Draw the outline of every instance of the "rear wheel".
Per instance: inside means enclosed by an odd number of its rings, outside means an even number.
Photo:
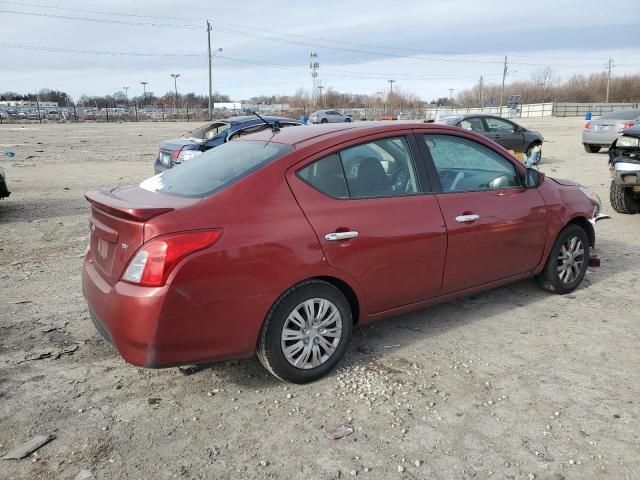
[[[352,119],[347,117],[344,121],[345,122],[347,122],[348,123],[352,121]]]
[[[547,260],[545,267],[536,279],[541,287],[548,291],[560,294],[566,294],[572,292],[581,282],[586,272],[589,256],[589,238],[584,229],[575,224],[570,224],[561,231],[556,240]]]
[[[610,188],[610,202],[614,210],[619,213],[626,214],[635,214],[640,212],[640,194],[634,192],[633,187],[623,187],[612,180]]]
[[[597,153],[601,150],[601,146],[597,145],[583,144],[584,148],[587,153]]]
[[[324,119],[321,119],[320,123],[328,123],[328,119],[326,118],[322,118]]]
[[[351,335],[353,321],[350,306],[344,295],[338,288],[324,281],[310,280],[292,287],[274,304],[266,318],[259,338],[257,351],[259,360],[273,375],[285,381],[295,383],[307,383],[318,379],[330,372],[339,362],[345,351]]]

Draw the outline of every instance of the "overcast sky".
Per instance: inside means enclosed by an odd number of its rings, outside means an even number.
[[[564,79],[572,74],[605,71],[608,57],[615,60],[614,74],[640,73],[640,1],[620,0],[605,5],[599,0],[566,1],[560,0],[515,1],[441,0],[391,2],[387,0],[346,1],[330,0],[317,1],[249,0],[224,2],[207,0],[169,1],[94,0],[90,2],[66,0],[0,0],[0,91],[32,92],[45,87],[63,90],[78,98],[81,94],[96,95],[113,93],[129,85],[129,97],[142,94],[141,80],[149,82],[147,89],[159,95],[173,89],[172,73],[179,73],[178,91],[205,94],[207,90],[206,18],[214,23],[213,48],[224,48],[214,60],[213,88],[238,100],[261,94],[290,94],[301,88],[310,89],[309,52],[318,51],[322,84],[339,90],[371,94],[389,89],[388,78],[397,80],[393,87],[417,94],[426,100],[449,95],[449,87],[458,90],[472,86],[482,74],[489,83],[501,81],[503,55],[509,55],[509,80],[528,78],[532,71],[549,64]],[[136,56],[75,53],[67,50],[152,54],[156,56]],[[90,13],[76,10],[112,12],[131,16]]]

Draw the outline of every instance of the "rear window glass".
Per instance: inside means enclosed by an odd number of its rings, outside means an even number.
[[[292,146],[271,142],[249,141],[238,140],[221,145],[142,182],[139,186],[146,190],[184,197],[203,197],[214,193],[224,188],[274,160],[293,150]]]

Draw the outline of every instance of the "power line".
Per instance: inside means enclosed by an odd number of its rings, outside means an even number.
[[[485,60],[452,58],[432,57],[412,55],[404,55],[390,52],[370,51],[366,50],[313,43],[307,41],[287,39],[260,34],[252,31],[241,31],[222,27],[218,27],[216,30],[243,37],[250,37],[264,40],[308,47],[316,47],[339,51],[377,56],[424,61],[434,61],[458,63],[499,64],[503,62],[496,60]],[[163,28],[174,28],[196,30],[202,28],[194,25],[186,25],[150,22],[138,22],[74,16],[32,12],[23,12],[11,10],[0,10],[0,13],[7,13],[12,14],[91,22]],[[567,65],[511,62],[515,65],[530,66],[553,66],[565,68],[595,68],[599,65]],[[383,47],[381,48],[393,49],[393,47]]]
[[[164,28],[178,28],[185,29],[200,30],[201,27],[190,25],[169,24],[165,23],[145,22],[138,22],[117,20],[94,18],[96,17],[81,17],[46,13],[28,12],[23,12],[11,10],[0,10],[0,13],[6,13],[10,14],[31,16],[72,20],[91,22],[98,23],[117,24],[135,26],[140,26]]]
[[[460,55],[478,55],[478,52],[450,51],[427,51],[413,48],[399,47],[377,44],[355,42],[346,40],[335,40],[306,35],[281,32],[260,27],[259,31],[286,36],[308,39],[328,43],[337,43],[362,47],[383,49],[399,51],[413,52],[419,54]],[[192,17],[180,17],[148,15],[119,12],[62,7],[33,3],[28,3],[5,0],[0,0],[0,4],[5,4],[26,7],[32,7],[52,9],[56,10],[106,15],[121,16],[135,18],[147,18],[159,20],[172,20],[201,22],[202,18]],[[510,56],[520,58],[535,58],[557,60],[574,60],[575,57],[545,56],[526,55],[510,54]],[[250,33],[256,31],[256,29],[242,25],[218,20],[210,23],[224,25],[249,30]],[[481,54],[479,55],[492,56],[492,54]]]
[[[18,49],[48,52],[117,56],[150,57],[179,57],[206,58],[206,54],[176,53],[154,53],[111,51],[74,49],[68,48],[43,46],[22,44],[0,43],[0,47]],[[393,75],[381,72],[364,72],[348,70],[323,69],[327,72],[337,76],[376,79],[386,80],[391,77],[400,77],[406,80],[424,80],[447,79],[466,78],[469,76],[463,75],[436,75],[400,74],[394,73]],[[305,69],[287,65],[244,58],[235,57],[223,55],[216,55],[217,58],[240,63],[265,66],[299,72],[308,73]]]

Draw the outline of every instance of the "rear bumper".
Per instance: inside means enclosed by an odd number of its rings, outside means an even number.
[[[159,157],[157,157],[154,163],[154,173],[157,174],[161,173],[171,168],[171,166],[168,166],[164,164],[160,161]]]
[[[612,131],[600,132],[584,131],[582,135],[582,143],[588,145],[610,146],[617,137],[617,132],[614,130],[610,130]]]
[[[219,298],[211,298],[208,303],[198,301],[190,293],[190,286],[182,283],[173,286],[169,283],[161,287],[142,287],[121,281],[112,286],[103,279],[87,255],[84,260],[82,279],[82,287],[93,323],[104,338],[115,346],[125,361],[138,366],[158,368],[247,357],[254,354],[258,334],[263,320],[274,299],[261,296],[253,297],[234,297],[229,291]]]

